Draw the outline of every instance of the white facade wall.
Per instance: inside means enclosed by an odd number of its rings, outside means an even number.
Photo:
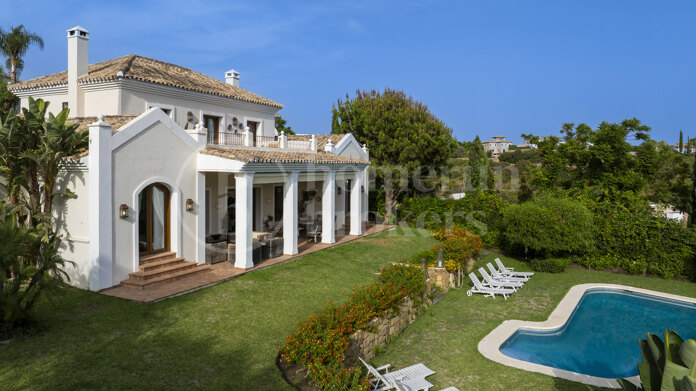
[[[275,127],[275,114],[279,109],[262,105],[248,103],[204,94],[163,87],[154,87],[150,92],[142,85],[136,85],[129,83],[121,90],[120,107],[120,114],[139,114],[151,107],[161,107],[173,110],[173,118],[182,128],[186,128],[187,120],[187,114],[190,110],[194,117],[194,123],[199,122],[203,124],[203,115],[208,115],[222,117],[219,131],[227,131],[227,126],[232,123],[234,116],[245,125],[248,120],[261,123],[256,134],[271,137],[277,134]],[[242,129],[236,128],[238,133]],[[87,114],[96,115],[100,113]]]
[[[71,285],[85,289],[89,288],[89,237],[88,214],[88,171],[75,171],[62,172],[57,182],[57,192],[63,192],[67,188],[77,194],[77,198],[56,197],[54,204],[54,214],[57,232],[63,236],[63,242],[60,249],[61,255],[67,260],[74,262],[74,264],[66,264],[64,269],[69,276]]]
[[[182,140],[161,123],[157,122],[118,148],[113,153],[113,204],[116,209],[121,204],[126,204],[133,208],[140,190],[150,183],[164,183],[172,193],[172,201],[170,206],[171,242],[171,250],[190,261],[198,261],[197,248],[196,213],[185,211],[185,200],[191,198],[197,203],[196,173],[196,153]],[[137,252],[139,247],[134,241],[134,233],[137,228],[137,211],[131,209],[129,219],[115,219],[113,230],[113,285],[127,278],[129,273],[137,270],[138,262]],[[182,239],[177,244],[177,235]],[[177,227],[176,220],[181,223]]]

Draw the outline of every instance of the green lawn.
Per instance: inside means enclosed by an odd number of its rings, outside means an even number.
[[[466,296],[466,289],[452,290],[441,302],[434,306],[388,345],[384,351],[376,356],[372,363],[380,365],[391,363],[395,369],[421,362],[436,371],[435,375],[428,377],[429,381],[435,384],[434,391],[452,385],[462,390],[583,390],[600,389],[536,373],[524,371],[492,362],[482,356],[477,349],[479,341],[506,319],[545,321],[571,286],[583,283],[616,283],[692,297],[696,297],[696,284],[655,278],[623,275],[569,268],[566,272],[559,274],[537,273],[519,292],[514,294],[505,301],[501,298],[491,299],[480,295]],[[490,254],[475,266],[481,266],[497,257],[518,270],[528,270],[525,264],[496,254]]]
[[[61,390],[90,389],[187,389],[192,387],[210,389],[289,390],[275,366],[275,357],[286,336],[293,332],[298,318],[303,320],[330,300],[343,301],[352,287],[375,281],[381,266],[410,255],[435,243],[434,239],[422,235],[408,236],[386,233],[308,255],[292,262],[251,273],[215,286],[153,304],[140,304],[75,289],[67,289],[59,305],[42,304],[36,317],[43,330],[27,338],[0,344],[0,390],[32,389]]]
[[[225,389],[290,390],[275,367],[277,349],[294,329],[297,321],[321,309],[328,300],[344,301],[352,287],[374,281],[382,265],[404,258],[435,243],[429,236],[386,233],[309,255],[292,262],[256,272],[192,293],[151,304],[140,304],[75,289],[68,289],[56,307],[44,302],[35,316],[42,330],[29,337],[0,343],[0,390],[29,389],[71,390],[80,389]],[[454,384],[462,390],[527,389],[531,390],[590,389],[582,385],[502,366],[483,358],[477,351],[478,341],[505,319],[544,320],[572,285],[587,282],[612,282],[696,297],[696,284],[572,269],[560,275],[538,273],[522,290],[506,301],[479,296],[467,297],[464,290],[453,290],[392,342],[373,362],[380,364],[390,363],[397,368],[421,361],[438,372],[427,379],[441,388]],[[523,269],[525,265],[505,258],[505,262]]]

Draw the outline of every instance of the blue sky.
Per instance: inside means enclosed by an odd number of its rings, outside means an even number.
[[[432,112],[452,128],[457,139],[469,140],[478,134],[485,140],[498,133],[520,142],[520,133],[557,134],[563,122],[584,122],[594,127],[602,121],[616,121],[635,116],[653,128],[653,138],[677,142],[679,130],[696,138],[696,1],[648,1],[626,0],[600,1],[350,1],[344,2],[264,1],[208,2],[192,0],[99,2],[33,1],[23,2],[0,0],[0,26],[6,29],[11,25],[22,24],[45,39],[45,51],[33,47],[25,58],[26,65],[22,80],[66,69],[66,29],[78,24],[91,31],[90,63],[134,53],[178,64],[222,79],[225,71],[232,68],[241,72],[241,86],[286,105],[281,113],[295,130],[305,133],[326,133],[330,130],[331,104],[358,89],[400,89],[428,105]]]

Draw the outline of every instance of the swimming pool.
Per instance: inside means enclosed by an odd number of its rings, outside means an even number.
[[[618,387],[615,378],[634,378],[638,373],[637,364],[642,360],[637,339],[644,339],[648,331],[654,333],[662,338],[666,329],[676,330],[684,339],[696,337],[696,299],[612,284],[582,284],[572,288],[545,322],[505,321],[479,343],[479,351],[487,358],[506,365],[590,384],[608,387]]]
[[[625,378],[638,375],[637,363],[641,361],[641,354],[637,339],[644,339],[647,331],[662,337],[667,329],[676,330],[684,339],[696,337],[696,305],[623,290],[594,289],[586,291],[574,312],[564,326],[555,330],[519,330],[500,346],[500,351],[510,357],[597,377],[612,378]]]

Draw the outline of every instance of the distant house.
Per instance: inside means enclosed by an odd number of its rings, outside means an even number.
[[[505,136],[494,136],[492,140],[488,140],[483,142],[485,152],[491,151],[493,156],[495,157],[507,151],[512,143],[511,141],[507,140]]]
[[[537,145],[532,143],[530,143],[524,142],[526,143],[517,144],[517,147],[520,149],[537,149]]]
[[[650,205],[656,214],[661,215],[668,219],[674,220],[678,222],[683,223],[688,218],[688,214],[684,212],[678,210],[670,205],[665,205],[653,203],[650,203]]]
[[[681,151],[680,152],[679,144],[676,144],[672,146],[675,151],[683,153],[695,153],[696,151],[696,147],[690,146],[692,147],[687,146],[686,142],[683,146]]]
[[[320,135],[286,135],[275,130],[275,118],[282,105],[240,87],[240,74],[233,70],[225,72],[223,81],[174,64],[132,54],[89,65],[88,60],[89,31],[77,26],[67,31],[68,55],[67,70],[10,85],[9,89],[21,99],[21,106],[26,107],[30,96],[50,102],[49,111],[54,114],[69,107],[72,122],[89,131],[89,150],[73,159],[77,164],[61,173],[59,186],[69,185],[78,197],[56,201],[54,213],[59,231],[65,237],[62,255],[75,264],[67,268],[73,285],[97,291],[117,285],[139,288],[209,270],[207,263],[215,263],[213,245],[222,244],[224,257],[239,269],[250,269],[263,259],[298,254],[298,237],[312,234],[324,244],[336,243],[336,231],[361,236],[367,217],[368,150],[350,134]]]

